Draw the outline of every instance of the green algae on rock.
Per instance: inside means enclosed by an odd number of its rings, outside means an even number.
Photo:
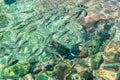
[[[15,65],[4,68],[1,73],[2,76],[14,76],[21,77],[25,75],[29,72],[30,65],[28,64],[19,63],[15,64]]]
[[[44,73],[40,75],[34,80],[55,80],[53,79],[45,74],[46,73]]]
[[[86,45],[87,45],[85,48],[85,49],[89,54],[89,56],[94,55],[98,52],[99,52],[101,43],[100,40],[95,39],[94,41],[94,39],[89,41],[88,41]]]
[[[66,75],[70,73],[71,72],[71,68],[73,64],[71,61],[67,60],[62,60],[64,61],[61,61],[57,64],[54,66],[54,70],[52,71],[47,71],[47,74],[53,76],[51,75],[56,75],[56,79],[63,80],[65,79]]]
[[[90,57],[91,61],[91,68],[94,69],[98,69],[103,62],[103,58],[101,53],[99,52],[97,53],[94,55],[93,55]]]
[[[82,77],[83,79],[88,80],[93,80],[93,76],[92,71],[87,70],[86,73],[85,71]]]
[[[79,74],[75,73],[71,74],[70,78],[71,76],[70,80],[82,80]]]

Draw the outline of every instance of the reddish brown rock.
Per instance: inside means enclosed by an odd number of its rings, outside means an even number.
[[[116,77],[116,72],[112,71],[106,70],[101,67],[99,70],[93,71],[93,75],[96,76],[97,80],[116,80],[117,76]]]

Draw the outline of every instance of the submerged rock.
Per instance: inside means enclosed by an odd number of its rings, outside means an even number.
[[[44,74],[42,74],[35,79],[36,80],[55,80],[51,78],[50,77],[43,73]]]
[[[77,74],[74,73],[73,74],[72,73],[70,77],[72,78],[69,80],[82,80],[79,74],[75,73]]]
[[[16,2],[16,0],[4,0],[5,4],[10,5]]]
[[[100,66],[103,62],[103,58],[100,52],[96,54],[91,56],[90,58],[91,64],[90,68],[91,67],[93,69],[99,69]]]
[[[22,64],[24,63],[20,64],[22,63],[18,63],[12,66],[6,67],[6,68],[2,70],[1,75],[4,76],[14,76],[21,77],[25,75],[29,72],[30,65],[28,64]]]
[[[30,80],[34,80],[32,76],[32,74],[28,74],[23,77],[18,79],[21,80],[27,80],[25,79]]]
[[[55,67],[54,65],[54,70],[52,71],[47,71],[47,74],[50,75],[56,75],[56,77],[55,78],[59,80],[64,80],[67,75],[71,72],[72,65],[73,65],[72,61],[66,60],[62,60],[64,61],[60,61],[58,64],[57,63]]]
[[[117,3],[118,0],[110,0],[112,1],[106,0],[50,0],[0,0],[0,75],[2,74],[3,77],[8,77],[15,78],[22,77],[24,79],[31,79],[30,75],[37,80],[48,80],[46,79],[55,80],[63,80],[68,77],[71,78],[67,80],[94,80],[94,76],[96,80],[112,80],[119,79],[119,66],[113,66],[113,63],[119,63],[120,61],[119,55],[120,51],[119,32],[119,8],[119,2]],[[17,59],[17,61],[12,63],[15,65],[10,65],[6,67],[5,65],[12,61]],[[75,65],[76,73],[72,69],[74,64],[80,65],[77,68]],[[112,62],[112,66],[105,66]],[[111,28],[118,28],[115,30]],[[18,60],[21,63],[17,63]],[[24,64],[27,62],[29,64]]]
[[[97,80],[102,80],[100,79],[105,80],[116,80],[117,76],[117,73],[113,71],[106,70],[101,67],[102,68],[100,68],[97,70],[93,71],[93,75],[95,76]]]

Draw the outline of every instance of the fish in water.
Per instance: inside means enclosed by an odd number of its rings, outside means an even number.
[[[36,53],[39,49],[39,48],[36,49],[32,52],[34,53],[31,53],[29,57],[27,58],[29,58]]]
[[[71,30],[67,30],[63,32],[58,38],[58,40],[64,35],[70,31]]]
[[[44,52],[47,46],[46,45],[38,55],[39,56]]]
[[[15,27],[21,24],[23,21],[20,21],[18,22],[14,25],[11,27]]]
[[[42,24],[44,24],[48,22],[49,22],[51,16],[50,16],[44,20]]]
[[[29,41],[30,40],[27,40],[23,42],[18,48],[18,53],[20,51],[23,45]]]
[[[60,27],[59,25],[59,29],[61,29],[65,27],[68,23],[70,23],[69,19],[68,21],[67,19]]]
[[[18,38],[15,42],[15,45],[17,43],[22,39],[23,35],[22,35],[19,37]]]
[[[23,45],[29,41],[30,40],[25,40],[27,41],[24,41],[22,45]]]
[[[74,18],[79,18],[79,17],[83,11],[84,10],[81,10],[77,12],[77,16]]]
[[[19,62],[19,60],[16,60],[14,61],[7,66],[10,66],[14,65]]]
[[[32,26],[29,30],[29,33],[33,32],[37,30],[37,27],[36,26]]]
[[[9,67],[18,63],[19,61],[20,60],[16,60],[12,62],[4,67],[5,68]]]
[[[56,21],[60,19],[60,16],[56,16],[58,17],[55,17],[54,21]]]
[[[31,30],[30,29],[29,33],[33,32],[37,30],[37,28],[35,28]]]
[[[53,22],[49,21],[46,25],[47,26],[51,24]]]
[[[9,60],[8,58],[7,64],[9,64],[13,56],[14,55],[10,55]]]
[[[48,36],[46,39],[46,41],[50,38],[59,31],[56,31],[54,32],[49,35]]]
[[[21,29],[25,27],[27,25],[21,25],[17,28],[15,29]]]

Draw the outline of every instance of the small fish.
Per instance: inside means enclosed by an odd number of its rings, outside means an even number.
[[[63,36],[71,30],[67,30],[63,32],[58,38],[58,40]]]
[[[29,20],[31,21],[27,22],[26,26],[27,26],[32,23],[33,23],[33,20]]]
[[[84,11],[84,15],[85,17],[89,14],[88,13],[85,9]]]
[[[29,10],[21,12],[22,13],[26,13],[26,14],[34,12],[34,10],[32,9],[30,10]]]
[[[24,22],[29,21],[34,17],[36,16],[34,15],[30,17],[25,20],[26,21]]]
[[[20,61],[18,60],[16,60],[14,61],[8,65],[10,66],[14,65]]]
[[[29,41],[30,40],[27,40],[23,42],[22,45],[23,45]]]
[[[28,58],[29,58],[35,54],[39,49],[40,48],[38,48],[34,50],[33,53],[30,54]]]
[[[17,28],[15,30],[24,28],[26,25],[24,24],[25,25],[21,25]]]
[[[77,12],[77,16],[74,18],[79,18],[79,17],[83,11],[84,10],[81,10]]]
[[[18,38],[15,42],[15,45],[17,43],[22,39],[23,35],[22,35],[19,37]]]
[[[16,34],[16,36],[20,34],[23,30],[19,30]]]
[[[44,47],[40,53],[37,55],[39,56],[45,51],[46,47]]]
[[[54,32],[47,36],[49,37],[46,38],[46,42],[50,37],[51,39],[51,35],[52,36],[58,32],[59,31],[56,31]]]
[[[45,13],[42,12],[37,15],[38,16],[37,20],[39,20],[45,17],[42,15]]]
[[[23,42],[18,48],[18,53],[20,51],[23,45],[29,41],[30,40],[27,40]]]
[[[51,15],[50,17],[46,18],[43,22],[42,24],[43,24],[47,23],[50,19]]]
[[[17,22],[13,27],[14,27],[21,24],[23,21],[19,21],[21,22]]]
[[[28,23],[27,21],[26,24],[22,24],[18,27],[12,30],[16,30],[24,28],[29,25],[32,21],[31,19]]]
[[[56,21],[60,19],[60,16],[59,16],[55,17],[56,18],[52,21]]]
[[[39,20],[43,18],[43,14],[42,16],[41,14],[37,20]]]
[[[37,30],[37,28],[31,28],[29,32],[29,33],[33,32]]]
[[[59,29],[63,28],[69,23],[71,22],[68,20],[66,20],[59,28]]]
[[[70,19],[76,15],[77,15],[77,11],[76,13],[71,14]]]
[[[9,60],[8,58],[7,64],[9,64],[13,56],[14,55],[10,55]]]
[[[6,68],[16,64],[20,61],[18,60],[16,60],[12,62],[3,68]]]
[[[53,22],[49,21],[46,25],[47,26],[51,24]]]

